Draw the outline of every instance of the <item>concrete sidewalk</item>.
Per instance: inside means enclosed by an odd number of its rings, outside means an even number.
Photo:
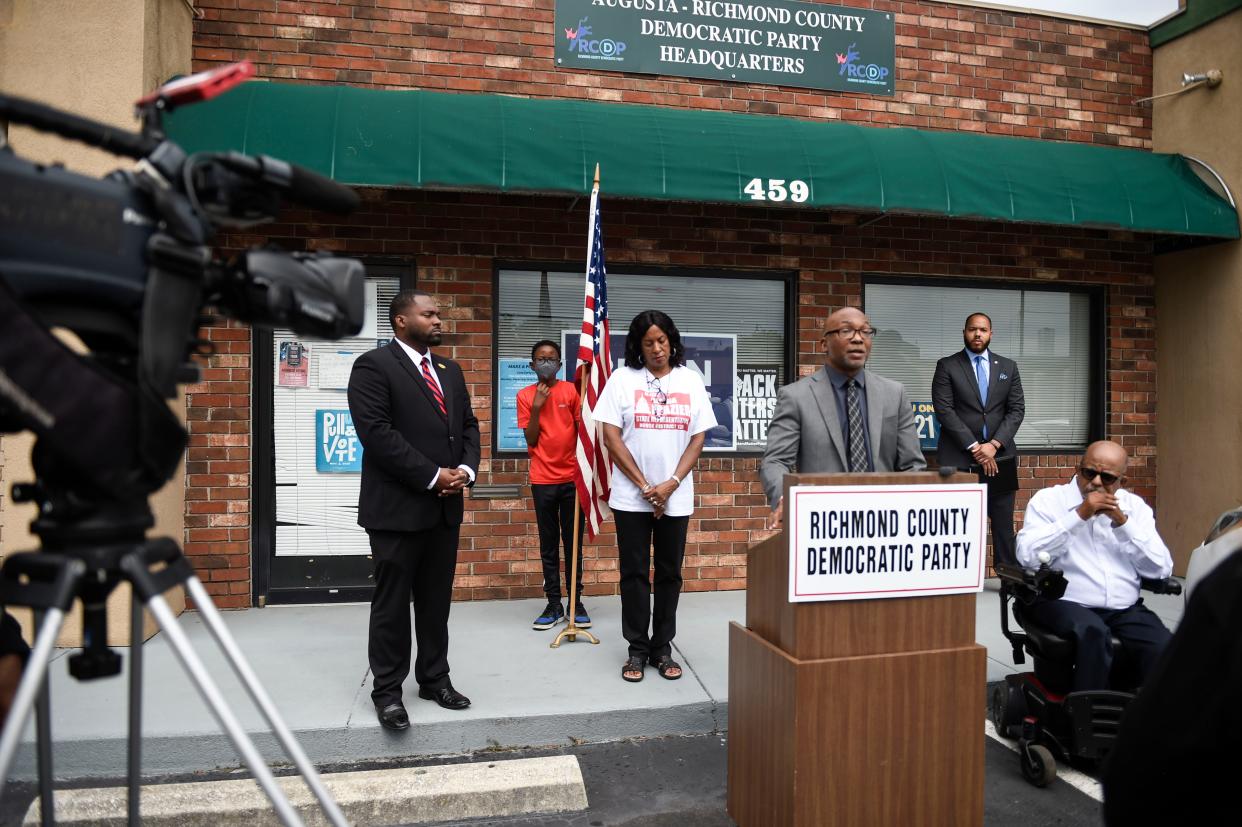
[[[474,701],[468,711],[451,712],[418,698],[412,677],[404,689],[412,727],[398,734],[380,728],[371,703],[366,654],[367,605],[269,607],[224,613],[225,621],[304,749],[316,764],[343,764],[390,758],[468,753],[483,750],[725,731],[727,727],[727,623],[744,620],[745,592],[686,593],[681,600],[675,656],[687,671],[680,681],[664,681],[650,667],[642,684],[625,683],[619,673],[627,649],[620,633],[620,601],[616,596],[586,598],[601,645],[580,641],[549,649],[556,631],[534,632],[529,625],[545,601],[531,600],[455,604],[450,624],[453,685]],[[143,766],[145,776],[171,775],[238,766],[241,761],[178,664],[162,633],[145,644]],[[127,681],[126,675],[82,684],[67,674],[67,650],[59,650],[52,666],[54,765],[58,779],[117,778],[125,776]],[[286,760],[248,696],[228,668],[197,613],[185,613],[180,622],[234,710],[269,761]],[[999,594],[985,590],[977,600],[977,640],[988,648],[987,677],[990,682],[1016,670],[999,625]],[[35,777],[33,726],[28,730],[12,776],[22,780]],[[1144,595],[1147,603],[1173,628],[1181,614],[1182,598]]]

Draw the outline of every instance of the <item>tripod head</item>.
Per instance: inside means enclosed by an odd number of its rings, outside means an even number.
[[[179,384],[198,380],[195,356],[210,355],[211,345],[197,337],[207,308],[253,325],[283,326],[305,335],[334,338],[356,333],[363,323],[365,271],[358,260],[257,248],[224,259],[210,246],[219,229],[251,226],[274,219],[285,197],[325,211],[348,212],[359,203],[355,192],[315,173],[274,158],[236,153],[187,153],[163,134],[162,117],[167,111],[224,93],[255,73],[252,64],[245,62],[168,83],[135,103],[142,130],[133,134],[34,102],[0,94],[0,119],[49,132],[135,160],[137,164],[97,179],[23,159],[0,137],[0,331],[0,433],[33,431],[35,482],[13,486],[13,500],[36,503],[39,513],[32,526],[44,550],[82,559],[90,570],[83,591],[87,678],[116,672],[106,657],[104,602],[118,580],[117,556],[142,542],[153,521],[147,498],[173,476],[186,444],[186,432],[168,405]],[[76,354],[50,332],[57,325],[76,333],[90,353]]]

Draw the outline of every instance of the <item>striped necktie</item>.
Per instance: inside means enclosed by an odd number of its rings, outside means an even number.
[[[430,355],[420,361],[423,376],[441,414],[447,419],[447,410],[443,394],[437,381],[432,372],[430,364]]]
[[[846,402],[848,429],[849,470],[856,473],[869,471],[859,394],[858,382],[851,378],[846,384]]]

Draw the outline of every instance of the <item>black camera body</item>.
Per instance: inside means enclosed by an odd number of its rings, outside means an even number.
[[[59,167],[35,164],[7,151],[0,151],[0,276],[23,302],[34,308],[105,308],[136,319],[142,305],[147,281],[146,248],[159,220],[149,195],[119,177],[91,178]]]
[[[112,523],[133,526],[150,516],[146,499],[175,473],[187,436],[167,404],[181,383],[197,381],[198,356],[210,354],[210,343],[198,338],[208,310],[259,326],[283,326],[305,335],[336,339],[360,331],[365,311],[365,270],[358,260],[322,254],[291,253],[272,248],[248,250],[230,257],[218,255],[211,244],[221,228],[243,228],[275,219],[283,197],[335,212],[350,212],[359,202],[353,190],[279,159],[229,152],[188,154],[163,134],[162,115],[176,107],[218,95],[254,74],[253,66],[244,62],[167,84],[137,103],[143,131],[133,134],[34,102],[0,94],[0,121],[23,124],[136,160],[136,164],[99,179],[22,158],[0,139],[0,432],[33,431],[37,438],[33,458],[38,481],[14,492],[40,505],[34,530],[43,540],[69,544],[88,524],[95,539]],[[55,326],[73,331],[90,352],[74,353],[49,331]]]

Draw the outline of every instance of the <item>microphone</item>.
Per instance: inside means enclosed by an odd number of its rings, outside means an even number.
[[[958,469],[954,466],[939,466],[938,471],[939,475],[943,478],[947,478],[958,472]]]
[[[306,168],[264,155],[250,156],[235,152],[230,152],[219,157],[224,164],[237,171],[281,189],[293,199],[307,206],[341,214],[350,213],[359,206],[359,198],[353,190]]]
[[[359,205],[359,197],[355,191],[315,172],[295,164],[289,164],[291,175],[289,190],[290,197],[312,207],[340,214],[352,213]]]

